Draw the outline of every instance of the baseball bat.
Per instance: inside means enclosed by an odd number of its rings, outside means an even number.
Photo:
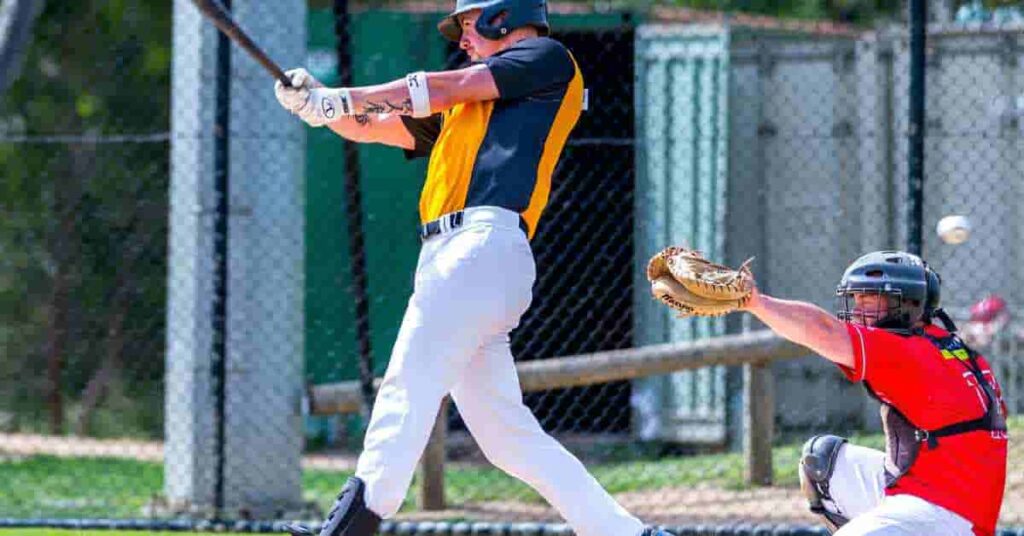
[[[212,21],[216,27],[249,54],[265,69],[277,79],[287,86],[291,86],[291,80],[277,64],[257,45],[251,39],[234,20],[221,4],[216,0],[192,0],[201,13]]]

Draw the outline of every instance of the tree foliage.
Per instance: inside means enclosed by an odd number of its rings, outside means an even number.
[[[60,432],[76,429],[103,434],[104,421],[121,421],[109,431],[159,433],[164,312],[168,165],[168,131],[171,29],[171,3],[164,0],[90,0],[71,2],[48,2],[38,18],[20,76],[0,102],[0,173],[4,178],[0,191],[0,339],[0,408],[13,408],[6,426],[23,429],[46,428]]]

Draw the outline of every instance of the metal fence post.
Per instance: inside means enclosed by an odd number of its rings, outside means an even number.
[[[909,42],[910,64],[909,96],[908,167],[908,209],[907,214],[908,222],[907,249],[912,253],[920,255],[922,250],[924,158],[925,118],[925,75],[926,17],[927,0],[910,0],[909,7],[910,31]]]
[[[366,267],[366,249],[364,243],[362,192],[360,186],[359,150],[355,142],[345,140],[344,146],[344,177],[346,204],[345,211],[347,220],[352,288],[356,334],[359,353],[359,374],[361,390],[363,426],[368,427],[375,395],[373,384],[374,377],[369,317],[368,278]],[[354,86],[354,68],[351,46],[352,20],[348,0],[335,0],[333,8],[337,41],[338,70],[340,85],[347,87]]]
[[[224,512],[225,449],[226,435],[227,331],[227,296],[229,276],[229,254],[230,166],[230,144],[231,44],[226,35],[219,32],[217,39],[217,84],[215,108],[214,147],[214,181],[215,197],[213,251],[215,271],[212,309],[213,333],[212,364],[211,371],[213,378],[216,433],[213,516],[220,518]],[[231,9],[231,0],[225,0],[222,4],[227,11]]]

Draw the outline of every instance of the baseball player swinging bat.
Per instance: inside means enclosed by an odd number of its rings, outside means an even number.
[[[490,462],[536,489],[580,536],[671,536],[631,515],[589,474],[584,465],[545,431],[522,399],[508,335],[532,302],[536,268],[530,242],[549,198],[553,169],[583,108],[583,76],[575,57],[561,42],[550,37],[545,0],[456,0],[454,9],[437,22],[440,35],[461,48],[469,61],[462,68],[431,72],[415,71],[401,78],[368,86],[327,87],[302,68],[291,71],[292,85],[276,82],[274,89],[279,104],[311,127],[326,127],[351,142],[378,143],[402,149],[406,157],[429,157],[420,197],[418,235],[421,245],[414,286],[373,409],[354,476],[345,483],[320,528],[318,536],[374,536],[400,509],[444,397],[449,394]],[[282,527],[294,536],[317,535],[312,526],[298,523]]]
[[[291,80],[279,66],[257,45],[253,41],[233,19],[224,7],[216,0],[192,0],[201,13],[213,22],[218,29],[247,52],[265,69],[277,79],[287,86],[292,86]]]

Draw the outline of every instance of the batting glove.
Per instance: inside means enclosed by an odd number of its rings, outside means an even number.
[[[311,126],[318,127],[325,125],[341,117],[343,108],[340,102],[339,89],[327,88],[307,71],[303,67],[285,72],[292,82],[291,87],[287,87],[280,81],[275,82],[275,96],[282,107],[294,114]]]

